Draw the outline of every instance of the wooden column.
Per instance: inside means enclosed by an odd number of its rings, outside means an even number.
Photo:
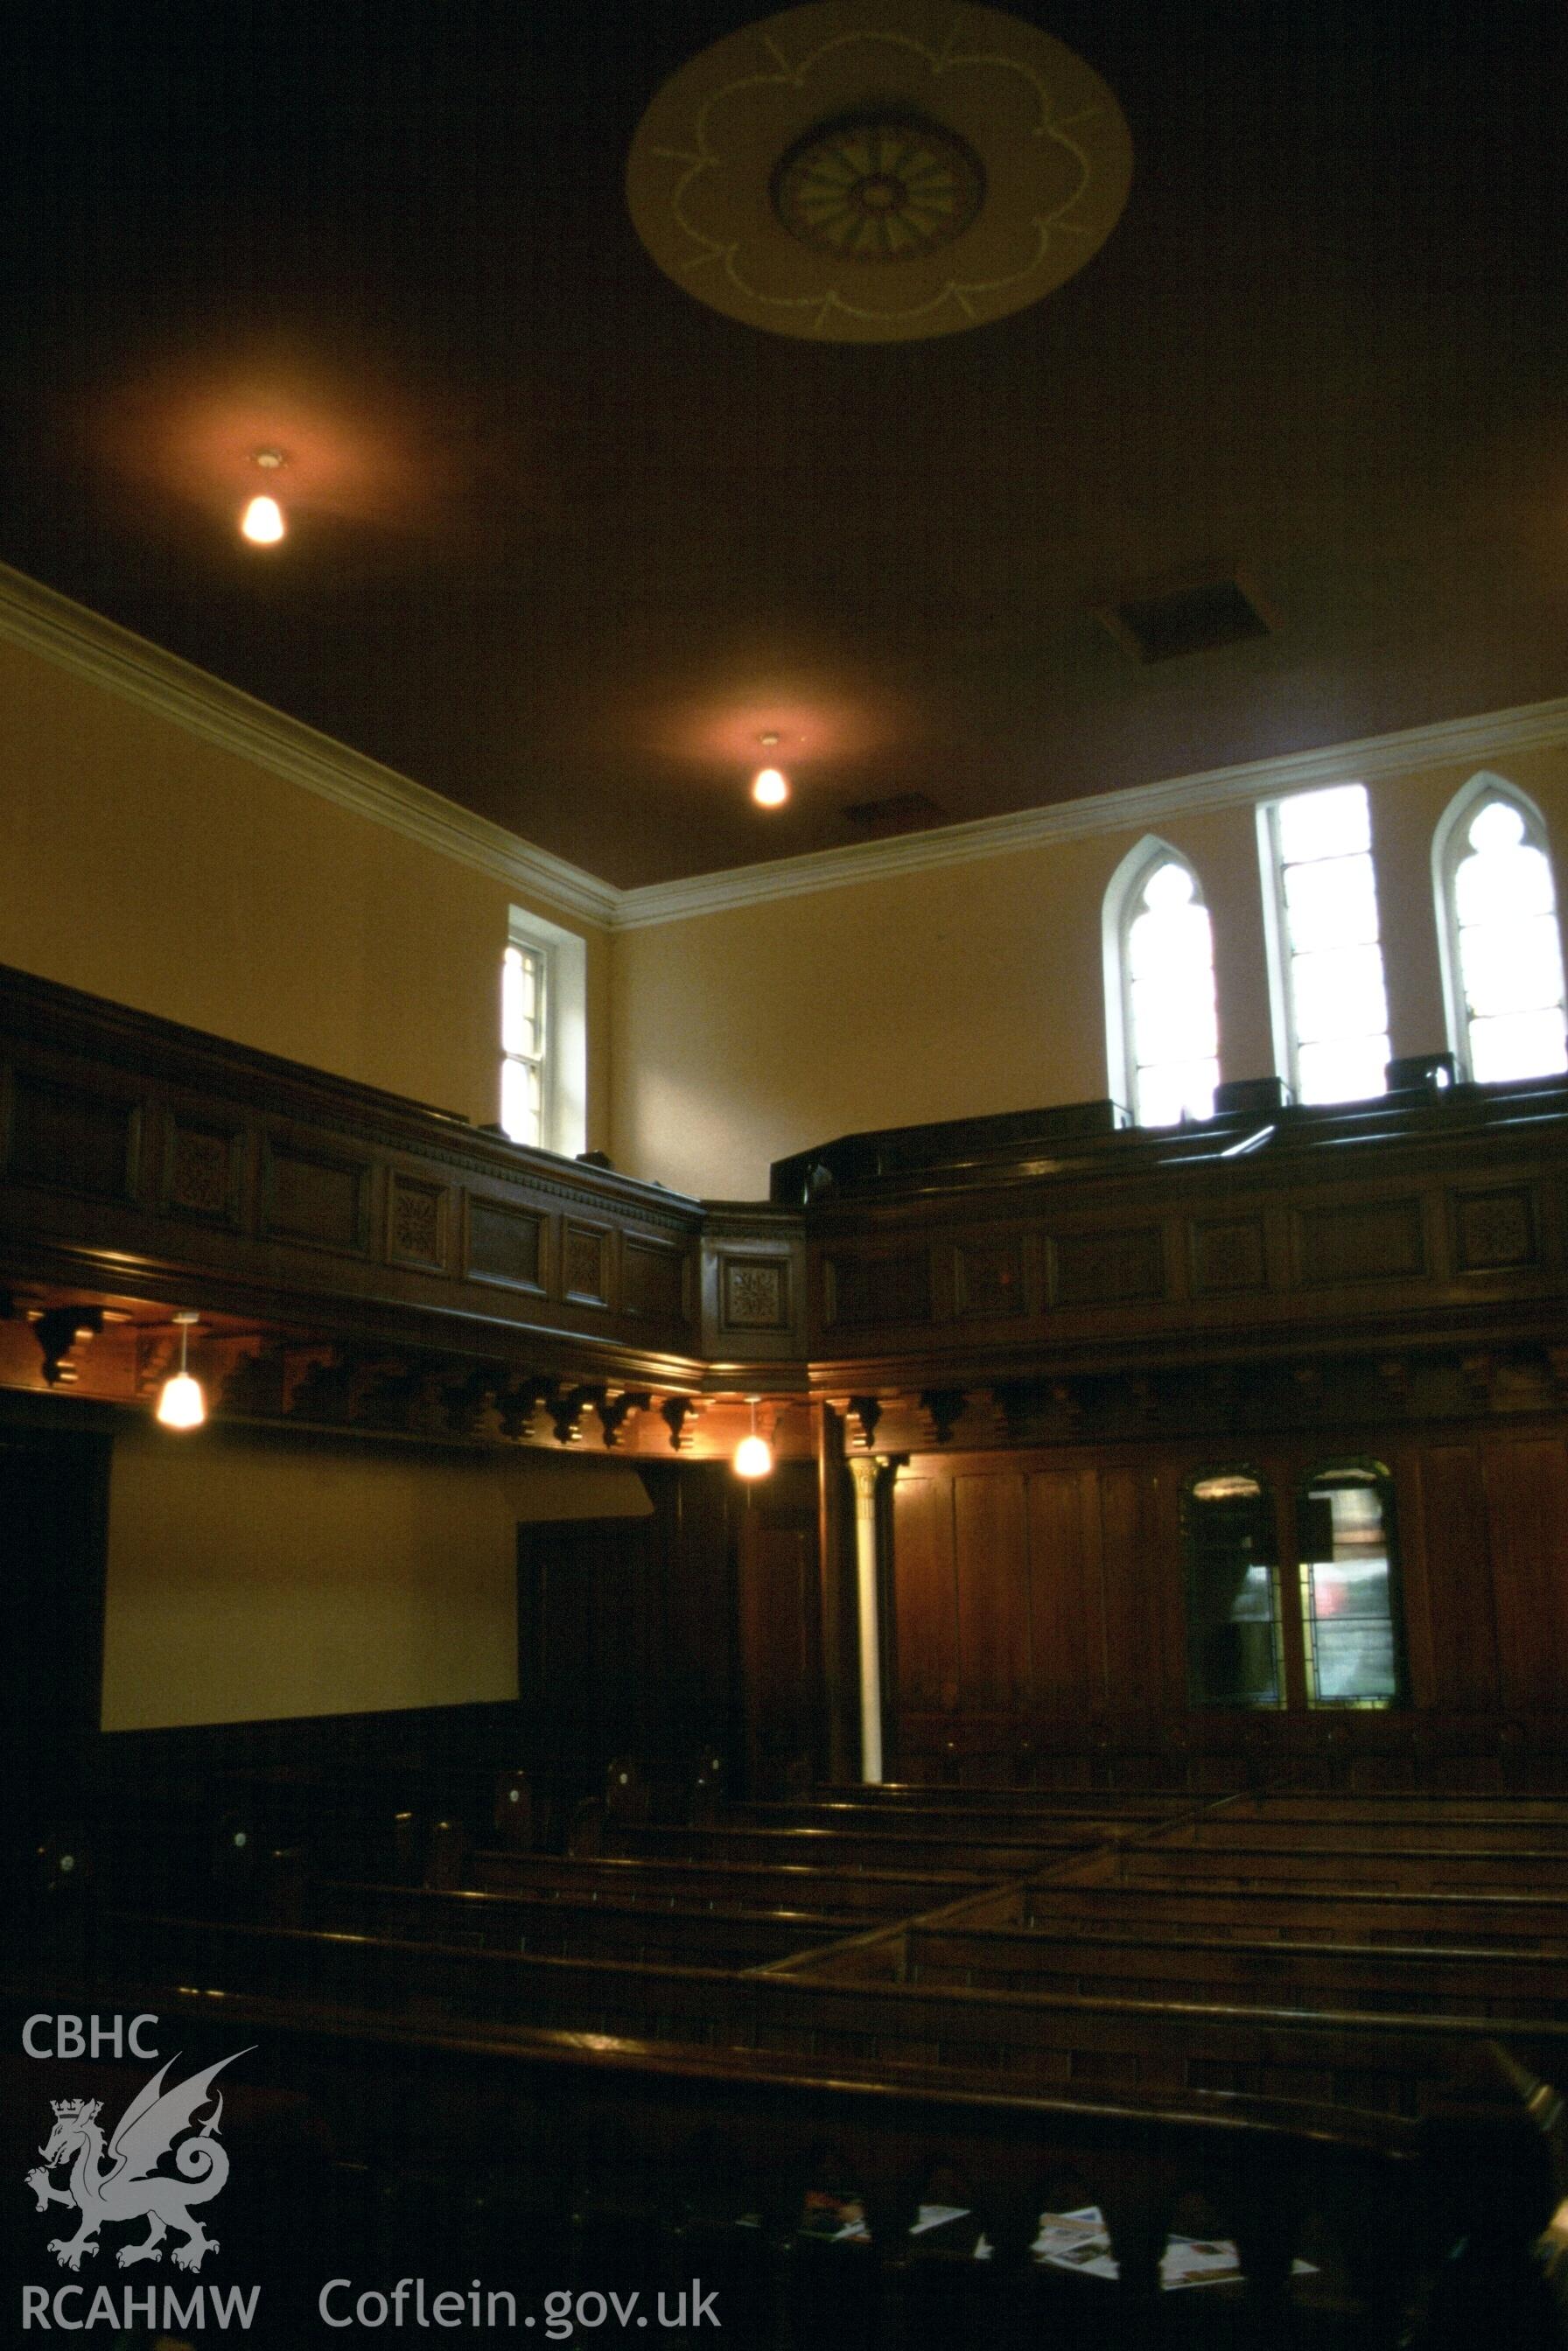
[[[819,1580],[821,1639],[821,1708],[817,1765],[832,1782],[845,1782],[854,1775],[857,1736],[855,1696],[850,1680],[849,1650],[851,1638],[845,1519],[846,1489],[842,1422],[831,1405],[819,1405]]]
[[[859,1456],[849,1462],[856,1496],[855,1521],[861,1716],[861,1777],[865,1783],[880,1782],[883,1778],[883,1706],[879,1595],[881,1567],[881,1520],[879,1499],[883,1473],[890,1467],[886,1457]]]

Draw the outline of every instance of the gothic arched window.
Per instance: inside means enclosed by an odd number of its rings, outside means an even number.
[[[1196,873],[1185,859],[1158,841],[1141,844],[1113,879],[1104,905],[1108,1043],[1112,1090],[1140,1126],[1163,1126],[1211,1116],[1219,1073],[1211,925]]]
[[[1490,1082],[1559,1073],[1568,1067],[1568,1045],[1565,1041],[1563,967],[1553,878],[1544,824],[1533,803],[1495,777],[1481,775],[1465,788],[1444,816],[1434,841],[1434,864],[1451,1044],[1475,1081]]]

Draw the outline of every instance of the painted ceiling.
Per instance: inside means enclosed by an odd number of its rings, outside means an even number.
[[[702,0],[596,9],[507,0],[15,0],[0,16],[5,335],[0,340],[0,559],[405,774],[624,887],[998,812],[1538,699],[1563,691],[1568,624],[1568,312],[1563,278],[1565,16],[1536,0],[1183,5],[1180,0],[1067,0],[1013,12],[1022,51],[1065,56],[1123,125],[1085,255],[1014,308],[887,339],[761,325],[696,293],[651,225],[629,156],[710,50],[752,37],[753,12]],[[956,267],[998,229],[1011,97],[904,84],[755,107],[753,211],[793,289],[852,232],[867,245],[851,290]],[[1237,578],[1269,626],[1237,642],[1146,662],[1105,611]],[[275,482],[291,527],[277,549],[246,547],[234,528],[245,498]],[[765,816],[745,793],[765,733],[795,787],[786,809]],[[958,48],[988,12],[907,0],[909,25],[951,18]],[[862,151],[869,114],[906,143]],[[897,213],[921,253],[864,224]],[[266,447],[287,459],[264,484],[253,457]]]

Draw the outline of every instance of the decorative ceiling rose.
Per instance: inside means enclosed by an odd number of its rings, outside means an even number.
[[[628,162],[628,201],[636,229],[659,267],[691,294],[734,319],[801,339],[886,342],[946,334],[1010,314],[1046,296],[1093,256],[1121,215],[1132,175],[1131,137],[1112,91],[1086,63],[1050,36],[996,10],[927,0],[823,0],[772,16],[706,49],[663,85],[638,127]]]
[[[985,184],[979,160],[965,141],[937,126],[904,120],[870,117],[809,131],[786,156],[774,173],[771,200],[782,226],[806,245],[856,264],[904,260],[922,256],[955,241],[973,222],[984,199]]]

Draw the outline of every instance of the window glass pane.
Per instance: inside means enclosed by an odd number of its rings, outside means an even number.
[[[503,962],[502,1015],[502,1050],[508,1054],[536,1054],[538,1050],[538,1023],[540,1008],[539,958],[531,951],[513,947],[507,949]]]
[[[1481,1082],[1497,1082],[1559,1072],[1564,1068],[1563,961],[1550,863],[1523,810],[1511,799],[1500,797],[1486,800],[1469,819],[1463,835],[1469,850],[1452,870],[1453,905],[1471,1074]]]
[[[1215,1089],[1218,1082],[1218,1063],[1212,1059],[1192,1063],[1168,1063],[1140,1070],[1137,1080],[1139,1120],[1141,1125],[1155,1127],[1178,1124],[1183,1119],[1202,1120],[1213,1116]]]
[[[1387,1014],[1380,950],[1375,945],[1295,956],[1292,968],[1297,1036],[1301,1043],[1374,1035],[1386,1030]]]
[[[1138,915],[1129,928],[1129,965],[1134,977],[1147,977],[1170,965],[1208,967],[1211,959],[1210,925],[1206,908],[1191,903],[1178,907],[1161,907]]]
[[[1377,941],[1378,917],[1371,857],[1362,854],[1352,858],[1333,859],[1288,868],[1284,876],[1291,942],[1297,953]]]
[[[1343,1040],[1302,1046],[1299,1051],[1297,1089],[1301,1101],[1307,1104],[1366,1101],[1385,1092],[1389,1041],[1386,1036]]]
[[[1276,804],[1273,816],[1283,937],[1284,970],[1292,1079],[1298,1097],[1308,1103],[1369,1098],[1385,1091],[1387,1016],[1366,792],[1359,784],[1297,796]]]
[[[1531,916],[1518,911],[1505,925],[1465,929],[1460,936],[1466,996],[1471,1012],[1481,1016],[1552,1008],[1562,1000],[1562,971],[1556,923],[1552,914]]]
[[[1495,1019],[1472,1020],[1469,1027],[1469,1056],[1472,1076],[1480,1083],[1501,1082],[1534,1076],[1555,1074],[1568,1069],[1568,1047],[1565,1043],[1563,1013],[1558,1010],[1516,1014]]]
[[[1313,1705],[1386,1706],[1400,1696],[1399,1645],[1396,1635],[1390,1492],[1385,1477],[1373,1469],[1351,1466],[1326,1469],[1308,1481],[1301,1497],[1299,1525],[1300,1574],[1309,1702]]]
[[[503,1061],[502,1071],[500,1123],[507,1135],[515,1142],[537,1147],[540,1141],[540,1073],[537,1063],[510,1058]]]
[[[1231,1470],[1195,1480],[1183,1498],[1189,1700],[1193,1705],[1253,1707],[1282,1704],[1273,1510],[1267,1489],[1248,1472]]]
[[[1134,1115],[1142,1125],[1163,1125],[1212,1115],[1214,1088],[1218,1081],[1218,1037],[1209,917],[1197,894],[1196,878],[1181,862],[1166,858],[1156,863],[1133,898],[1134,912],[1124,935],[1124,968],[1127,975],[1128,1060],[1132,1068]]]
[[[1134,1036],[1141,1067],[1174,1060],[1194,1060],[1213,1056],[1217,1042],[1217,1025],[1211,977],[1206,972],[1198,975],[1196,986],[1191,975],[1176,972],[1165,986],[1154,979],[1134,982],[1131,993]]]
[[[1549,861],[1539,848],[1523,848],[1469,856],[1460,862],[1455,875],[1455,910],[1461,925],[1505,922],[1517,915],[1552,914],[1555,904]]]
[[[1371,845],[1369,808],[1364,786],[1349,785],[1295,796],[1277,803],[1280,852],[1283,862],[1288,864],[1368,851]]]

